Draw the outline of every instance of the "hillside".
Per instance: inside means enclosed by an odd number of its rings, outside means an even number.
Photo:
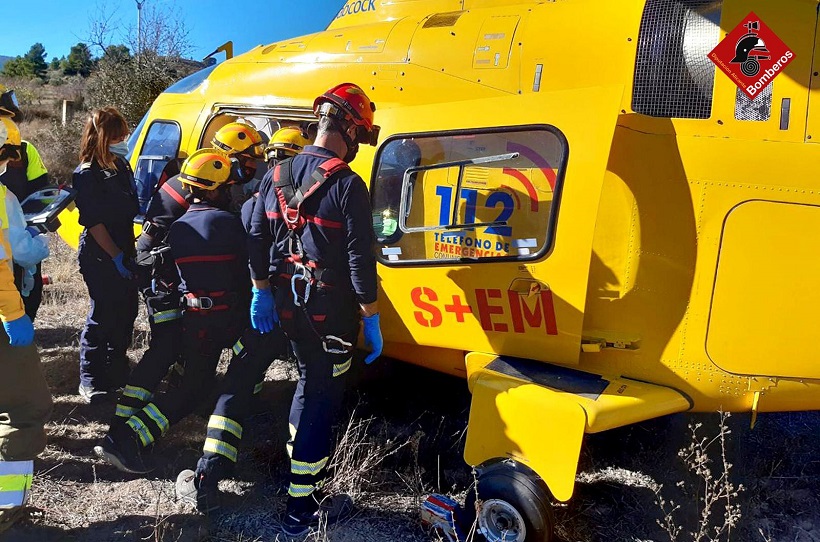
[[[15,57],[0,55],[0,69],[2,69],[2,68],[6,62]]]

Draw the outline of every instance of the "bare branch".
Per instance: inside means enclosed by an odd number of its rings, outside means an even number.
[[[116,7],[112,9],[110,3],[98,2],[93,10],[93,14],[89,19],[88,34],[83,40],[91,46],[97,48],[98,56],[102,56],[106,48],[115,42],[115,36],[121,28],[121,22],[118,16],[118,11]]]

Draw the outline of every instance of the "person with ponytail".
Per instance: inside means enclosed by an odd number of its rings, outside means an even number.
[[[133,173],[127,160],[129,128],[123,116],[112,106],[93,111],[87,121],[82,135],[79,159],[81,163],[74,172],[73,185],[77,192],[76,203],[79,213],[79,223],[84,227],[79,246],[79,266],[90,295],[90,309],[85,327],[81,335],[79,394],[89,403],[108,399],[110,394],[125,385],[130,371],[126,351],[130,344],[138,308],[137,285],[133,270],[133,259],[135,252],[133,221],[139,210],[139,206]]]

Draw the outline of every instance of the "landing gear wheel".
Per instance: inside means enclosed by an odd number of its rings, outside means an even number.
[[[480,469],[476,489],[468,490],[461,524],[465,532],[469,532],[474,527],[478,540],[489,542],[552,542],[554,538],[553,530],[554,526],[548,491],[544,483],[533,474],[510,461],[502,461]],[[479,504],[476,510],[476,491],[478,495]]]

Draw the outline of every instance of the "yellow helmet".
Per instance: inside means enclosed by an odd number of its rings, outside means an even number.
[[[238,122],[232,122],[219,129],[214,136],[211,142],[212,146],[231,156],[238,154],[247,154],[255,158],[259,159],[263,158],[263,141],[262,137],[256,129],[246,124]]]
[[[181,183],[189,187],[195,187],[207,191],[215,190],[228,183],[231,175],[231,162],[224,154],[213,148],[207,148],[196,151],[182,164],[179,176]]]
[[[0,160],[12,160],[16,161],[22,159],[21,152],[21,137],[20,132],[16,124],[8,117],[0,117]]]
[[[273,159],[280,160],[293,156],[301,152],[304,147],[311,144],[311,140],[304,136],[302,132],[299,128],[290,126],[282,128],[275,132],[272,136],[265,150],[265,158],[267,162]]]

